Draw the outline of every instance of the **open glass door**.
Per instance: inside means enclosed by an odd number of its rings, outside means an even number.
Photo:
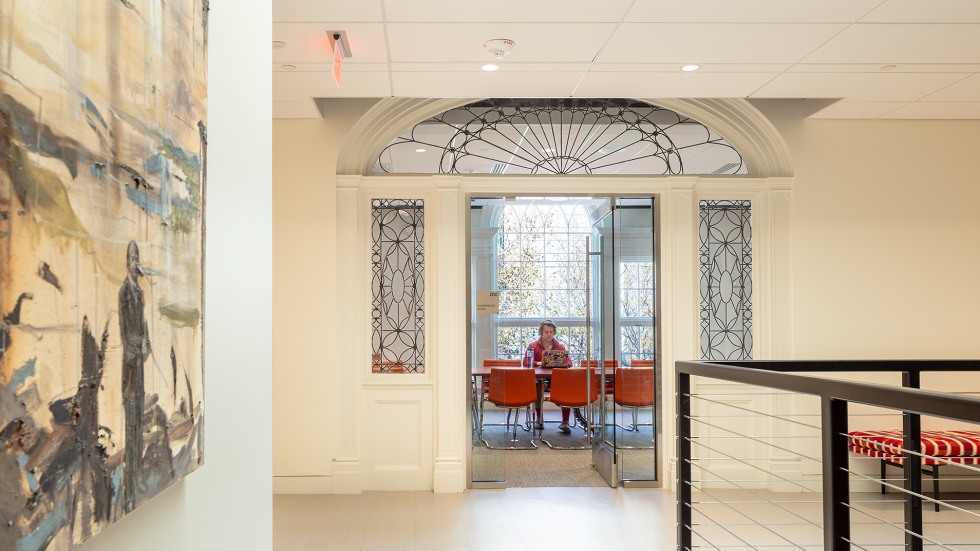
[[[610,198],[596,213],[591,235],[588,241],[586,274],[588,301],[586,315],[586,323],[588,328],[587,351],[588,364],[597,370],[598,377],[588,379],[600,385],[598,399],[590,413],[593,459],[593,466],[612,488],[619,485],[616,437],[616,405],[606,391],[606,381],[612,382],[618,346],[615,328],[616,281],[614,270],[616,263],[616,241],[617,210]]]
[[[598,371],[599,398],[592,411],[593,465],[609,485],[658,486],[659,449],[657,445],[656,400],[657,377],[656,360],[656,273],[653,198],[613,198],[597,212],[588,243],[587,285],[589,301],[587,314],[589,361]]]

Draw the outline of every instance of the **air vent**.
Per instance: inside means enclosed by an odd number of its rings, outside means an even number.
[[[496,174],[502,174],[507,168],[509,164],[503,163],[496,163],[492,165],[491,173]]]
[[[724,174],[729,173],[733,169],[737,168],[740,165],[737,163],[727,163],[716,170],[711,174]]]

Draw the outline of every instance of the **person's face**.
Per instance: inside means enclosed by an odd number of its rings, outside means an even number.
[[[552,341],[555,335],[555,329],[548,325],[542,326],[542,332],[541,336],[543,341],[547,343]]]

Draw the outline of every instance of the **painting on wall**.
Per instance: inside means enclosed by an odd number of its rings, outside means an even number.
[[[0,0],[0,375],[0,549],[21,551],[73,549],[203,464],[204,210],[206,163],[206,85],[208,0],[106,0],[98,2],[67,2],[63,0]]]

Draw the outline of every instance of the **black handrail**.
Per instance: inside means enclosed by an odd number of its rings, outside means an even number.
[[[824,546],[828,551],[850,549],[849,484],[847,473],[847,409],[850,402],[903,411],[904,449],[918,449],[920,433],[920,415],[925,415],[980,424],[980,399],[918,389],[921,374],[925,372],[961,372],[980,371],[980,360],[849,360],[835,361],[815,360],[793,361],[758,360],[716,362],[676,361],[678,492],[678,551],[687,551],[692,547],[691,467],[691,376],[700,376],[821,397],[824,510]],[[922,550],[922,518],[919,471],[921,457],[909,453],[904,465],[906,498],[905,519],[907,528],[906,549]],[[904,388],[802,375],[798,373],[837,373],[841,372],[901,373]]]

